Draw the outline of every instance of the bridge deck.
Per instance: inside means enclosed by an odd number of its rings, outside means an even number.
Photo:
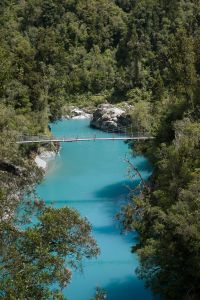
[[[131,140],[147,140],[152,139],[155,137],[147,136],[125,136],[123,137],[95,137],[71,138],[64,138],[66,137],[60,138],[38,138],[37,140],[37,138],[18,141],[15,143],[20,144],[38,143],[42,143],[61,142],[76,142],[95,141],[109,141],[122,140],[126,141]]]

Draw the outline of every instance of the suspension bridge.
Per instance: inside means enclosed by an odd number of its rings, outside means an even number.
[[[116,130],[108,130],[103,132],[108,134],[102,136],[102,132],[100,130],[101,134],[99,135],[97,134],[91,135],[91,133],[87,136],[83,136],[79,134],[72,136],[62,136],[58,137],[50,136],[38,136],[20,135],[15,143],[20,144],[40,143],[65,142],[79,142],[100,141],[130,141],[134,141],[149,140],[155,138],[147,133],[141,132],[134,132],[129,128],[120,128],[116,133]]]

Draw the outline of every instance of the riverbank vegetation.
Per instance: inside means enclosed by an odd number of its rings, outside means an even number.
[[[30,253],[30,245],[34,242],[33,249],[42,250],[36,247],[42,235],[42,229],[47,228],[41,224],[30,230],[16,233],[13,215],[21,196],[27,188],[32,192],[32,186],[41,179],[41,173],[34,165],[31,158],[32,152],[38,150],[31,146],[19,146],[14,143],[19,134],[49,134],[48,122],[62,117],[62,107],[70,102],[83,106],[96,105],[104,102],[117,103],[126,102],[133,107],[132,118],[136,130],[146,130],[155,136],[155,140],[137,147],[154,163],[154,172],[150,182],[150,187],[123,209],[122,221],[126,229],[139,231],[138,245],[132,250],[137,252],[141,262],[138,273],[155,292],[167,300],[174,299],[197,300],[200,296],[199,284],[200,280],[200,192],[199,188],[200,170],[200,107],[199,86],[200,64],[200,8],[199,1],[191,0],[144,0],[140,1],[124,0],[92,0],[88,1],[72,0],[30,0],[26,1],[12,0],[3,0],[0,4],[0,165],[0,220],[1,240],[0,255],[2,259],[0,272],[5,288],[10,280],[22,282],[23,269],[27,273],[29,267],[44,268],[37,259],[35,267],[28,259],[37,253]],[[11,295],[12,288],[16,291],[14,284],[10,290],[4,289],[3,299],[14,297],[31,299],[30,295]],[[50,278],[36,277],[32,284],[36,286],[44,279],[44,284],[48,283]],[[19,263],[17,268],[13,269],[14,259],[19,255]],[[43,221],[48,213],[42,207]],[[17,242],[23,240],[23,250]],[[78,223],[88,225],[77,217]],[[63,261],[58,254],[59,264]],[[45,299],[54,297],[46,294]],[[86,235],[89,239],[89,228]],[[47,257],[50,250],[46,249]],[[57,211],[59,217],[61,212]]]
[[[199,3],[195,1],[139,1],[132,11],[131,25],[129,41],[134,46],[131,51],[124,47],[127,69],[131,60],[136,68],[134,83],[140,91],[148,92],[150,99],[140,99],[137,103],[147,103],[151,108],[151,129],[155,136],[155,140],[139,147],[153,161],[154,171],[150,183],[150,189],[144,187],[144,192],[135,200],[123,209],[122,221],[126,229],[131,230],[135,229],[139,232],[137,244],[132,250],[138,253],[140,264],[138,274],[156,294],[161,295],[162,299],[199,299],[200,295],[199,285],[200,277],[200,220],[199,216],[200,208],[199,174],[200,166],[200,108],[199,85],[199,18],[200,14]]]

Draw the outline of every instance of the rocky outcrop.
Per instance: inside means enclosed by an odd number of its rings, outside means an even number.
[[[47,162],[45,160],[41,159],[42,158],[38,155],[37,155],[34,160],[38,168],[40,168],[44,170],[46,170],[47,166]]]
[[[92,115],[85,110],[79,108],[74,106],[71,106],[67,108],[67,112],[63,114],[63,119],[87,119],[91,118]]]
[[[72,113],[72,119],[86,119],[91,118],[91,115],[87,113],[83,110],[78,108],[74,108],[71,113]]]
[[[131,122],[131,117],[125,110],[121,109],[109,104],[103,104],[99,105],[95,112],[93,114],[90,125],[91,127],[100,129],[104,131],[108,131],[121,132],[125,131],[122,129],[129,126]]]
[[[34,160],[37,166],[42,169],[45,170],[46,170],[48,166],[48,162],[55,158],[57,154],[55,151],[42,151],[41,153],[36,156]]]
[[[21,167],[17,166],[14,164],[6,160],[0,160],[0,170],[3,171],[10,173],[11,173],[16,176],[21,176],[25,169]]]

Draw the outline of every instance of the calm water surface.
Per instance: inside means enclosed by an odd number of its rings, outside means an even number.
[[[108,294],[108,300],[149,300],[153,299],[150,292],[144,288],[143,282],[138,280],[135,274],[135,270],[138,264],[137,259],[130,251],[134,242],[132,236],[122,236],[117,226],[117,222],[115,216],[123,202],[127,200],[129,193],[128,185],[132,185],[128,177],[128,167],[124,160],[126,155],[130,155],[128,147],[123,141],[98,141],[94,142],[68,143],[63,143],[60,154],[51,164],[45,179],[41,185],[37,189],[40,196],[48,203],[53,202],[56,207],[70,206],[76,208],[84,216],[88,218],[93,227],[93,235],[96,239],[101,249],[101,254],[98,259],[88,260],[84,262],[84,273],[74,272],[72,282],[65,292],[68,300],[90,300],[94,294],[96,286],[107,289]],[[89,120],[64,120],[52,125],[53,134],[57,136],[72,136],[80,134],[87,136],[96,134],[98,136],[108,136],[108,134],[89,128]],[[135,165],[140,171],[145,179],[151,174],[151,169],[147,161],[141,156],[132,159]],[[134,185],[139,181],[136,177]]]

